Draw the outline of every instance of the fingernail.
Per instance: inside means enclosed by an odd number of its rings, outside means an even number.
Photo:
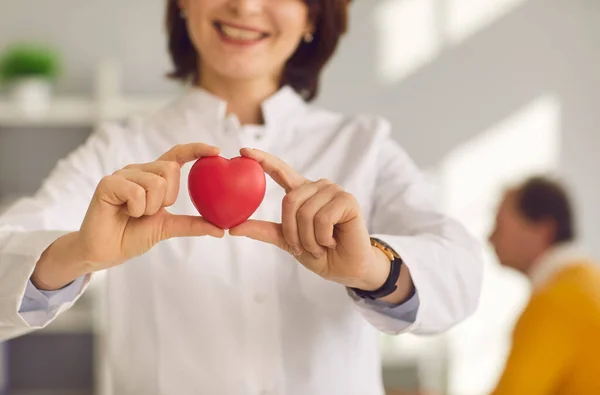
[[[302,255],[302,249],[298,246],[292,246],[292,251],[295,256],[299,256]]]

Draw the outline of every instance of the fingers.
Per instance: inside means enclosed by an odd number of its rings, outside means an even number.
[[[124,169],[116,172],[115,175],[124,178],[141,186],[145,191],[145,196],[146,204],[144,215],[154,215],[163,207],[163,203],[165,199],[167,188],[167,180],[161,176],[151,173],[130,169]]]
[[[253,220],[249,220],[229,230],[229,235],[236,236],[247,237],[259,241],[274,245],[286,251],[291,251],[284,237],[281,224],[278,224],[266,221]]]
[[[167,187],[162,206],[167,207],[171,206],[176,202],[180,187],[181,173],[181,168],[177,162],[163,161],[150,162],[152,163],[130,165],[125,168],[127,170],[137,170],[155,174],[165,179],[167,183]]]
[[[115,175],[111,175],[103,178],[99,183],[96,194],[97,198],[102,202],[106,203],[115,212],[121,209],[122,205],[126,205],[125,211],[130,216],[138,218],[145,214],[146,208],[146,192],[143,187],[136,183]]]
[[[163,207],[169,207],[175,203],[179,194],[181,166],[186,163],[204,156],[214,156],[219,154],[220,150],[218,147],[212,146],[202,143],[190,143],[176,146],[164,154],[156,161],[151,163],[130,165],[123,169],[116,172],[115,176],[123,178],[137,184],[146,191],[146,203],[144,211],[141,215],[154,215]],[[135,215],[139,211],[136,205]],[[111,199],[116,202],[119,199]]]
[[[298,229],[303,248],[316,258],[318,259],[325,255],[327,251],[324,247],[334,248],[336,244],[333,233],[335,223],[328,220],[329,219],[317,215],[321,210],[333,201],[336,196],[342,192],[342,188],[337,185],[329,183],[321,187],[318,192],[307,200],[298,211],[297,215]]]
[[[296,171],[284,161],[273,155],[256,149],[243,148],[240,152],[242,156],[256,160],[268,175],[287,192],[298,188],[309,181]]]
[[[348,213],[356,213],[355,202],[351,195],[345,193],[341,187],[326,180],[321,180],[314,183],[306,184],[286,195],[282,204],[282,224],[252,220],[247,221],[229,231],[232,236],[244,236],[277,246],[297,256],[306,251],[316,259],[322,258],[327,252],[326,247],[335,248],[334,227],[342,220],[348,217]]]
[[[294,255],[301,255],[304,248],[300,236],[300,230],[297,218],[299,211],[304,204],[312,197],[319,192],[319,190],[330,183],[325,180],[321,180],[315,183],[307,183],[287,194],[282,201],[282,228],[285,239]],[[307,251],[319,253],[322,249],[316,249]]]
[[[160,157],[157,161],[169,161],[178,163],[181,166],[188,162],[198,159],[205,156],[214,156],[219,155],[220,151],[218,147],[213,146],[202,143],[191,143],[189,144],[184,144],[175,146]]]
[[[164,219],[162,226],[161,239],[164,240],[176,237],[184,237],[209,236],[220,238],[224,237],[224,230],[219,228],[205,220],[204,218],[196,216],[191,216],[167,214]]]
[[[328,240],[332,239],[333,230],[336,225],[339,231],[344,232],[344,225],[358,218],[359,214],[358,204],[355,198],[350,194],[346,192],[342,192],[338,191],[330,202],[323,206],[314,217],[315,227],[315,236],[320,245],[328,245]]]

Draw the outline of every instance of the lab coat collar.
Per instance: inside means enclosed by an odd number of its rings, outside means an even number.
[[[549,281],[553,276],[566,267],[589,260],[588,256],[580,245],[573,242],[558,245],[552,248],[542,255],[534,264],[528,274],[534,289],[539,289]]]
[[[306,108],[306,103],[298,93],[292,88],[288,86],[285,86],[261,104],[266,126],[276,126],[281,125],[290,120],[291,116],[295,115]]]
[[[300,95],[294,91],[294,89],[288,86],[284,86],[261,104],[265,123],[263,126],[269,129],[279,129],[305,110],[307,105]],[[239,127],[239,121],[235,115],[227,116],[227,102],[204,89],[199,87],[191,87],[184,102],[187,108],[202,117],[206,126],[213,128],[228,119]],[[248,125],[255,128],[261,125]]]

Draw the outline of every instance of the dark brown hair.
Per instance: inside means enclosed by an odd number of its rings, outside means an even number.
[[[348,0],[304,0],[309,8],[309,15],[314,27],[313,41],[309,43],[302,41],[287,63],[284,69],[280,86],[288,85],[303,96],[305,100],[310,101],[315,98],[318,92],[319,79],[322,69],[334,53],[340,38],[347,31],[348,17]],[[186,21],[180,16],[180,10],[177,0],[167,0],[166,26],[168,37],[168,47],[175,69],[167,75],[171,78],[183,81],[199,81],[198,59],[199,55],[195,49],[187,30]]]
[[[557,182],[545,177],[535,177],[526,181],[517,191],[517,205],[520,212],[530,221],[537,223],[550,220],[555,224],[555,232],[553,244],[572,241],[575,237],[573,211],[568,194],[563,186]]]

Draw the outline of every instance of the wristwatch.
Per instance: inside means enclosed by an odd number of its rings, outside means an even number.
[[[397,286],[396,284],[399,278],[403,262],[399,255],[388,245],[384,242],[375,238],[371,238],[371,245],[382,251],[390,260],[390,272],[387,279],[379,289],[372,291],[367,291],[355,288],[351,288],[354,293],[361,298],[374,300],[382,298],[391,294],[397,290]]]

